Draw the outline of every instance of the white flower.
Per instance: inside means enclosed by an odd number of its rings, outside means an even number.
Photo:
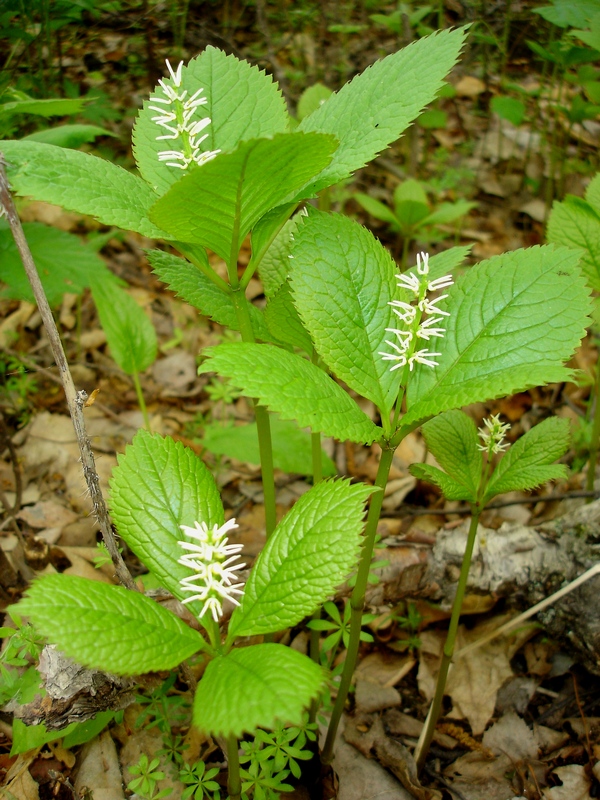
[[[423,252],[417,255],[417,271],[419,275],[427,275],[429,272],[429,263],[428,265],[429,255]]]
[[[417,337],[427,340],[431,337],[439,337],[442,339],[447,329],[431,327],[443,321],[442,317],[430,317],[421,323],[417,332]]]
[[[451,275],[447,275],[429,282],[427,288],[427,292],[434,292],[448,287],[453,284],[453,279]]]
[[[204,604],[200,613],[201,618],[209,610],[216,623],[222,614],[222,602],[227,599],[239,606],[239,602],[234,595],[243,595],[243,583],[234,583],[239,577],[236,572],[244,567],[245,563],[235,564],[242,549],[242,544],[228,544],[226,534],[231,530],[238,527],[233,518],[220,527],[215,524],[210,530],[205,523],[195,522],[194,528],[182,524],[181,528],[185,536],[198,542],[178,541],[179,546],[188,551],[177,562],[193,570],[195,573],[180,580],[181,591],[194,593],[191,597],[184,599],[183,603],[198,601]]]
[[[435,357],[439,357],[442,353],[430,352],[426,349],[423,349],[416,352],[410,357],[408,361],[411,372],[412,371],[415,363],[420,363],[427,366],[434,367],[439,365],[438,362],[431,360]]]
[[[476,446],[482,451],[490,453],[501,453],[509,447],[509,443],[503,443],[506,434],[511,427],[511,424],[502,424],[499,419],[499,414],[483,420],[485,428],[483,426],[478,429],[478,434],[484,444]]]
[[[449,295],[440,295],[440,296],[432,300],[426,297],[418,303],[418,307],[420,311],[429,314],[429,315],[438,314],[445,316],[450,316],[449,312],[444,311],[438,308],[435,304],[445,299]]]
[[[417,309],[409,303],[397,300],[393,300],[389,304],[392,308],[393,312],[408,325],[411,325],[416,317]]]
[[[204,89],[200,88],[188,99],[188,90],[178,91],[182,86],[182,61],[174,71],[168,59],[166,63],[173,86],[159,79],[159,86],[165,96],[154,96],[150,98],[151,102],[159,105],[149,105],[149,109],[157,112],[157,116],[151,117],[152,121],[169,132],[156,137],[156,141],[173,140],[180,140],[182,149],[158,151],[158,160],[169,166],[185,170],[194,163],[200,166],[213,159],[220,151],[219,149],[202,151],[201,144],[209,136],[208,132],[199,138],[199,134],[211,124],[211,118],[207,116],[193,122],[193,117],[197,108],[208,103],[208,99],[202,96]]]
[[[401,288],[404,288],[413,292],[417,297],[419,293],[421,283],[418,275],[411,273],[402,274],[396,275],[399,281],[397,285]]]

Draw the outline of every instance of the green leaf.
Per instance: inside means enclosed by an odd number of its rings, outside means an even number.
[[[64,737],[63,745],[65,749],[69,749],[79,745],[84,744],[97,736],[113,719],[115,715],[114,711],[97,712],[93,718],[80,723],[75,723],[75,728]]]
[[[15,114],[30,114],[45,117],[74,115],[80,113],[84,107],[86,102],[85,98],[61,98],[39,99],[27,97],[0,104],[0,118],[11,116]]]
[[[120,368],[129,375],[143,372],[154,363],[157,353],[157,337],[152,323],[143,310],[129,294],[112,281],[98,280],[94,277],[92,284],[92,294],[98,313],[101,325],[106,335],[112,356]]]
[[[212,122],[204,131],[209,136],[201,145],[207,150],[233,151],[242,141],[270,136],[287,131],[289,120],[285,103],[278,86],[265,72],[214,47],[208,46],[202,53],[182,68],[182,89],[187,91],[190,98],[201,86],[208,104],[198,107],[197,120],[209,116]],[[165,130],[151,120],[157,113],[149,108],[157,104],[150,99],[146,101],[137,118],[133,133],[133,150],[141,175],[159,194],[163,194],[182,177],[182,171],[158,161],[158,152],[173,148],[173,142],[156,140]],[[157,88],[153,96],[164,97],[163,91]],[[172,79],[163,79],[167,85],[172,86]]]
[[[1,151],[6,157],[8,178],[14,191],[21,196],[31,196],[38,200],[56,204],[68,210],[91,215],[103,224],[114,225],[127,230],[132,230],[151,238],[168,238],[164,231],[158,228],[148,219],[147,212],[156,197],[144,181],[120,167],[102,159],[85,153],[53,145],[24,140],[20,141],[1,141]]]
[[[359,408],[342,388],[320,369],[299,356],[269,345],[245,343],[226,343],[205,351],[208,359],[199,369],[199,373],[214,372],[228,378],[249,397],[257,397],[261,403],[281,415],[282,419],[294,419],[301,428],[307,427],[343,441],[347,439],[367,444],[379,439],[383,433]]]
[[[522,101],[512,97],[506,96],[497,96],[492,98],[490,104],[491,110],[501,118],[507,120],[513,125],[518,127],[525,120],[526,109],[525,105]]]
[[[347,480],[322,481],[301,497],[279,524],[265,545],[250,574],[238,607],[234,610],[229,627],[229,638],[271,633],[297,624],[323,603],[346,578],[356,563],[360,544],[364,513],[364,503],[374,489],[360,484],[351,485]]]
[[[289,133],[277,135],[271,139],[255,139],[243,143],[232,153],[220,155],[199,168],[193,170],[170,189],[152,208],[150,217],[167,230],[176,240],[200,244],[209,248],[229,263],[233,247],[236,255],[245,237],[264,214],[283,203],[325,165],[329,162],[337,144],[333,137],[316,134]]]
[[[597,173],[586,189],[585,198],[595,211],[600,215],[600,173]]]
[[[322,668],[300,653],[279,644],[266,643],[233,650],[226,655],[215,658],[209,663],[197,689],[194,701],[193,722],[199,729],[208,735],[234,736],[240,738],[243,733],[253,731],[258,727],[273,729],[278,721],[295,725],[301,724],[303,710],[320,691],[326,677]]]
[[[408,412],[402,420],[402,428],[414,428],[419,423],[445,410],[521,391],[533,386],[568,380],[571,372],[562,365],[570,357],[583,336],[591,306],[588,289],[577,268],[578,254],[565,248],[546,246],[511,252],[479,263],[463,276],[448,290],[449,298],[442,306],[451,315],[444,319],[445,337],[436,341],[439,366],[433,368],[417,365],[408,387],[407,398]]]
[[[523,436],[510,446],[496,467],[487,486],[484,498],[484,504],[498,494],[520,490],[530,490],[550,480],[567,478],[567,466],[552,463],[562,456],[569,449],[569,440],[570,424],[568,420],[556,417],[551,417],[532,428]]]
[[[71,575],[56,574],[37,579],[27,591],[25,597],[18,605],[19,612],[29,617],[38,631],[59,647],[61,651],[82,665],[123,675],[134,675],[147,672],[172,669],[205,645],[201,635],[159,604],[137,592]]]
[[[570,0],[553,0],[551,5],[531,9],[536,13],[553,24],[563,28],[569,27],[582,28],[587,27],[587,21],[591,19],[600,9],[600,3],[596,0],[579,0],[575,3]]]
[[[422,431],[429,449],[449,478],[449,481],[442,481],[435,468],[424,465],[411,465],[411,473],[426,480],[430,479],[439,486],[449,500],[464,500],[476,503],[478,490],[482,475],[482,454],[478,447],[477,430],[473,419],[460,410],[450,410],[432,419],[423,426]]]
[[[296,306],[318,352],[332,372],[356,392],[373,401],[383,414],[387,414],[397,397],[400,376],[391,371],[378,353],[385,349],[386,328],[395,327],[393,311],[389,303],[397,294],[395,274],[396,268],[387,250],[363,227],[346,217],[313,211],[303,222],[295,235],[292,265],[292,290]]]
[[[447,112],[437,109],[428,109],[419,116],[417,121],[419,126],[425,130],[444,129],[448,126],[448,116]],[[440,96],[438,92],[438,97]]]
[[[366,194],[360,192],[356,192],[352,196],[360,206],[372,216],[382,221],[386,222],[396,230],[398,227],[398,220],[395,215],[385,204]]]
[[[330,98],[333,93],[328,87],[321,83],[316,83],[303,91],[298,101],[297,110],[297,119],[301,121],[319,108],[324,102]]]
[[[272,298],[287,280],[290,272],[290,261],[295,233],[305,213],[300,212],[285,223],[263,256],[259,265],[258,270],[263,286],[266,298]],[[253,247],[255,233],[261,224],[262,220],[260,221],[253,232]]]
[[[590,204],[580,198],[568,196],[564,202],[555,201],[548,221],[547,235],[548,241],[574,248],[581,248],[585,251],[581,259],[581,266],[590,285],[595,291],[600,291],[600,208],[598,214]],[[594,192],[593,188],[591,197],[595,197]]]
[[[287,473],[297,473],[307,475],[313,475],[311,440],[310,435],[300,429],[294,422],[281,420],[272,416],[271,421],[274,466]],[[202,444],[212,453],[222,455],[255,465],[260,465],[257,428],[255,423],[232,427],[216,424],[204,426]],[[329,457],[322,451],[321,456],[324,476],[331,476],[336,474],[335,466]]]
[[[23,138],[23,140],[41,142],[57,146],[76,149],[85,143],[93,142],[98,136],[105,136],[116,137],[116,134],[109,130],[95,125],[79,124],[71,124],[57,126],[33,133]]]
[[[238,318],[230,295],[223,291],[192,263],[177,256],[158,250],[145,251],[147,257],[155,273],[177,296],[197,309],[204,315],[209,317],[218,323],[233,330],[239,330]],[[253,331],[256,338],[263,341],[271,341],[272,337],[269,333],[262,312],[254,306],[250,305],[250,314]],[[209,269],[207,260],[206,265]]]
[[[472,245],[456,246],[439,253],[429,258],[429,279],[434,280],[452,272],[458,266],[459,266],[470,253]],[[410,273],[416,272],[416,266],[406,271]]]
[[[253,273],[258,265],[259,267],[263,259],[273,246],[283,228],[298,205],[296,202],[293,202],[278,206],[270,211],[259,220],[254,227],[251,233],[251,245],[252,253],[250,262],[248,267]]]
[[[57,740],[67,736],[78,728],[78,723],[74,722],[60,730],[47,730],[45,725],[42,721],[38,724],[29,726],[24,723],[19,719],[14,717],[12,727],[13,739],[10,754],[11,757],[31,750],[38,749],[48,742]],[[7,795],[7,800],[11,800],[9,795]]]
[[[451,477],[445,472],[431,465],[425,464],[412,464],[409,468],[412,475],[420,480],[436,485],[441,491],[446,499],[450,500],[465,501],[473,502],[471,491],[458,481]]]
[[[297,347],[310,355],[313,350],[313,344],[309,334],[303,326],[293,302],[289,283],[287,280],[268,301],[264,314],[266,323],[271,334],[277,340],[293,347]]]
[[[415,179],[409,178],[398,184],[394,192],[394,203],[397,205],[405,201],[411,201],[418,205],[424,206],[428,206],[428,199],[427,194],[421,182]]]
[[[126,449],[125,454],[118,456],[118,466],[114,469],[110,483],[112,516],[119,533],[134,553],[171,593],[180,600],[190,596],[180,590],[180,580],[190,574],[189,568],[177,563],[184,552],[178,543],[182,538],[181,525],[193,526],[196,521],[205,523],[210,527],[224,524],[224,513],[218,490],[210,471],[192,451],[169,437],[165,438],[140,430]],[[193,613],[199,613],[203,605],[195,601],[188,604]]]
[[[442,225],[454,222],[467,214],[471,209],[475,208],[478,204],[464,200],[460,200],[452,203],[442,203],[422,221],[424,225]]]
[[[300,123],[300,130],[332,134],[341,142],[331,163],[302,194],[308,196],[347,177],[372,159],[398,137],[418,115],[425,105],[434,100],[446,74],[452,69],[458,57],[465,38],[465,29],[442,31],[414,42],[404,49],[377,62],[351,81]]]
[[[60,304],[65,292],[79,294],[90,285],[91,276],[116,286],[118,281],[108,269],[103,261],[91,247],[85,244],[75,235],[38,223],[23,223],[23,229],[49,303],[53,308]],[[5,297],[24,299],[34,303],[33,294],[12,235],[6,222],[2,220],[0,224],[0,279],[8,285],[0,294]]]

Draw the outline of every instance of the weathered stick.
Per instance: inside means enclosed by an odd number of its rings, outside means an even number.
[[[4,156],[0,151],[0,212],[4,212],[7,219],[45,327],[64,390],[67,404],[72,420],[81,456],[81,462],[85,480],[90,493],[94,512],[105,544],[112,560],[117,578],[123,586],[137,591],[137,587],[120,554],[111,526],[105,501],[100,488],[99,479],[90,442],[86,432],[83,414],[83,408],[88,395],[83,389],[77,393],[59,334],[10,192],[6,173]]]

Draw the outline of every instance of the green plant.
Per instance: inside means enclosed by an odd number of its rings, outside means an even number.
[[[140,374],[153,364],[157,356],[158,344],[155,330],[151,321],[132,296],[114,282],[94,276],[91,282],[92,295],[97,309],[99,318],[114,360],[123,371],[132,377],[139,405],[143,415],[146,428],[150,431],[150,421],[140,381]]]
[[[484,260],[455,281],[451,273],[461,264],[466,248],[454,248],[431,258],[420,253],[416,266],[399,275],[389,252],[367,230],[349,218],[313,209],[293,216],[301,201],[346,178],[388,144],[435,95],[462,46],[464,31],[445,31],[421,40],[376,64],[322,104],[291,133],[284,104],[270,77],[210,47],[186,66],[173,69],[138,117],[133,140],[141,178],[91,156],[35,143],[5,142],[11,180],[16,191],[51,199],[172,244],[185,258],[158,250],[148,255],[156,272],[171,288],[220,324],[239,329],[243,341],[226,341],[209,350],[199,372],[218,374],[255,401],[268,539],[245,584],[238,577],[240,544],[227,541],[237,523],[227,519],[215,480],[203,462],[179,443],[140,430],[120,460],[111,480],[111,512],[120,536],[160,583],[196,615],[200,632],[141,593],[65,575],[50,575],[32,584],[20,607],[40,630],[78,662],[125,675],[172,669],[190,657],[202,657],[207,664],[193,698],[193,723],[206,733],[226,738],[229,795],[237,800],[245,790],[276,793],[284,780],[271,759],[251,763],[244,778],[239,767],[239,738],[284,721],[300,725],[306,708],[320,696],[327,679],[318,651],[310,658],[271,640],[275,632],[296,625],[319,609],[355,569],[347,649],[322,759],[328,763],[356,663],[377,526],[395,449],[411,431],[451,409],[572,377],[564,365],[580,341],[588,321],[589,291],[577,269],[578,254],[565,248],[535,247]],[[311,430],[315,484],[276,525],[269,409]],[[320,434],[382,448],[374,488],[340,479],[322,480]],[[268,303],[264,312],[249,303],[245,291],[254,272],[259,271]],[[251,261],[240,271],[237,255],[247,234],[251,233]],[[207,248],[226,261],[227,280],[211,269]],[[378,411],[371,419],[353,397],[367,398]],[[238,648],[239,638],[263,635],[266,642]],[[223,623],[224,602],[235,606],[228,624]],[[371,500],[363,535],[363,518],[366,501]]]
[[[414,240],[427,241],[444,238],[439,227],[455,223],[475,207],[476,203],[462,199],[455,202],[443,202],[432,209],[425,190],[421,182],[413,179],[408,179],[398,185],[394,192],[394,206],[393,210],[377,200],[363,193],[356,193],[352,196],[366,211],[374,217],[388,223],[390,230],[397,233],[402,245],[401,265],[405,270],[410,246]]]
[[[406,607],[405,615],[393,613],[391,617],[398,625],[403,630],[407,631],[409,635],[406,641],[406,648],[411,651],[421,648],[421,640],[418,635],[419,630],[424,619],[413,602],[409,602]]]
[[[220,796],[220,786],[216,781],[212,780],[219,772],[219,768],[213,768],[206,770],[206,764],[202,761],[198,761],[192,766],[186,765],[180,770],[179,777],[182,783],[186,784],[186,788],[181,795],[182,800],[187,800],[187,798],[193,798],[193,800],[202,800],[203,797],[210,797],[212,792],[213,800],[217,800]]]
[[[582,254],[581,265],[588,284],[595,293],[592,331],[597,335],[600,330],[600,302],[596,293],[600,290],[600,173],[593,178],[586,191],[585,199],[568,195],[563,202],[555,202],[548,220],[547,237],[550,242],[566,245],[575,249]],[[589,460],[586,485],[588,491],[593,491],[600,439],[600,359],[598,359],[595,372],[590,381],[594,388],[589,410],[591,417],[591,430],[589,430]]]
[[[323,604],[323,609],[331,620],[318,619],[312,620],[306,624],[312,630],[329,632],[321,645],[321,649],[324,654],[328,654],[327,662],[330,668],[341,641],[344,647],[348,647],[350,634],[351,609],[349,603],[345,603],[342,616],[336,605],[330,601]],[[360,641],[373,642],[373,636],[365,631],[360,632]],[[362,625],[368,624],[374,618],[373,614],[363,614]]]
[[[4,704],[12,699],[22,704],[30,702],[39,688],[40,676],[35,666],[32,662],[36,660],[43,646],[44,641],[30,624],[24,624],[20,616],[16,615],[11,616],[15,627],[7,626],[0,628],[0,639],[6,639],[0,653],[0,704]]]
[[[168,789],[157,790],[157,783],[165,778],[165,773],[157,769],[160,763],[160,759],[154,758],[150,762],[145,754],[141,754],[137,763],[128,768],[131,774],[139,776],[128,783],[126,788],[147,800],[158,800],[171,794],[172,790]]]
[[[30,397],[36,390],[37,386],[35,378],[17,357],[0,353],[0,407],[4,414],[15,417],[20,426],[26,424],[30,415]]]
[[[566,466],[552,464],[565,453],[569,445],[569,421],[564,419],[549,418],[531,429],[510,447],[503,441],[511,425],[501,423],[497,415],[484,420],[484,425],[477,429],[473,420],[462,411],[450,410],[432,419],[423,426],[423,434],[429,450],[442,468],[424,464],[413,464],[410,468],[413,475],[437,485],[448,500],[461,500],[469,503],[472,515],[448,631],[436,683],[435,695],[415,755],[418,768],[423,766],[441,709],[447,675],[452,660],[462,604],[466,589],[471,560],[476,540],[480,515],[492,498],[501,493],[518,490],[530,490],[548,481],[567,477]],[[495,457],[503,454],[498,462]]]

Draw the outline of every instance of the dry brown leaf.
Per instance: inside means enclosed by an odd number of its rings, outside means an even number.
[[[473,76],[464,76],[454,86],[456,92],[459,97],[475,97],[486,91],[485,83],[480,79]]]
[[[93,790],[94,800],[124,800],[121,771],[115,745],[109,732],[106,731],[84,746],[80,759],[80,765],[75,783],[75,789],[81,794],[85,788]]]
[[[508,644],[504,638],[489,643],[456,659],[450,671],[445,691],[453,700],[453,710],[448,716],[459,719],[467,719],[475,736],[482,733],[493,714],[499,688],[513,674],[510,665],[514,644]],[[418,678],[419,689],[428,701],[432,699],[443,646],[446,636],[445,631],[424,631],[421,636],[422,644]],[[478,626],[467,633],[462,625],[457,634],[456,650],[481,637],[484,633],[484,626]]]
[[[39,502],[32,506],[28,506],[20,511],[16,516],[25,522],[33,528],[41,529],[46,528],[62,528],[78,519],[78,515],[74,513],[71,509],[53,499]]]
[[[409,656],[400,657],[394,654],[381,652],[375,652],[366,656],[360,663],[355,672],[356,677],[378,684],[383,687],[392,687],[402,679],[412,669],[415,664],[415,660]]]
[[[493,751],[496,755],[505,754],[512,760],[516,761],[533,760],[538,758],[538,744],[535,736],[524,721],[515,712],[510,712],[502,717],[484,733],[483,745]]]
[[[34,780],[29,771],[29,766],[32,762],[34,756],[37,755],[37,751],[31,751],[28,753],[20,754],[6,775],[5,790],[1,797],[10,800],[14,797],[17,800],[39,800],[39,784]]]
[[[560,767],[554,770],[553,774],[559,778],[563,785],[543,790],[543,795],[544,800],[592,800],[589,792],[590,786],[590,782],[586,774],[584,766],[574,764]]]

